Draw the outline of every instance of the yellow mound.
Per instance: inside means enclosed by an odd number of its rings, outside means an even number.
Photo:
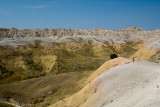
[[[35,63],[40,64],[40,66],[44,67],[43,68],[43,72],[47,72],[47,73],[51,70],[55,63],[55,61],[57,58],[57,56],[53,55],[48,55],[44,56],[38,56],[34,57],[34,61]]]
[[[50,107],[152,107],[150,106],[159,107],[160,97],[159,87],[160,79],[160,68],[159,64],[145,61],[141,62],[139,62],[124,64],[114,67],[104,72],[90,83],[87,85],[80,91],[74,95],[59,101]],[[128,63],[127,59],[123,58],[118,58],[110,61],[114,63],[119,60],[126,60]],[[116,61],[114,62],[111,61]]]
[[[100,81],[97,82],[97,81],[92,81],[92,80],[96,78],[97,76],[101,74],[106,70],[115,66],[126,62],[130,62],[132,60],[120,57],[118,58],[116,58],[106,62],[100,67],[87,79],[86,83],[90,81],[92,82],[86,85],[82,90],[75,94],[71,96],[59,101],[51,106],[49,107],[77,107],[82,105],[80,104],[83,104],[88,98],[89,97],[94,94],[97,90],[96,91],[98,84],[99,86]],[[88,105],[82,106],[84,107],[88,107],[92,105],[95,101],[98,101],[96,100],[100,98],[98,97],[97,97],[91,101],[89,102],[91,103],[86,103],[90,105]]]
[[[153,55],[155,55],[158,50],[156,49],[150,48],[145,46],[146,44],[150,44],[148,42],[144,42],[144,43],[137,46],[136,48],[139,49],[132,57],[131,55],[131,58],[134,57],[138,59],[146,60],[150,59]]]
[[[101,66],[94,72],[92,73],[90,77],[86,80],[86,84],[90,82],[100,75],[101,74],[108,69],[109,69],[122,63],[129,62],[131,62],[131,60],[126,58],[119,57],[114,59],[113,59],[106,62]]]
[[[142,48],[141,48],[131,57],[134,57],[138,59],[147,60],[151,57],[156,54],[157,50],[155,49],[144,47]]]

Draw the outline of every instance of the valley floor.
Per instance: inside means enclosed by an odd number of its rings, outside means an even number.
[[[87,78],[93,71],[85,71],[83,72],[74,72],[58,74],[53,76],[42,77],[33,79],[26,80],[18,82],[8,83],[10,84],[4,84],[0,85],[0,96],[1,98],[5,98],[8,100],[14,99],[14,101],[24,104],[26,104],[29,106],[34,106],[36,103],[36,106],[43,107],[49,106],[51,104],[55,103],[55,102],[71,95],[79,91],[84,86],[84,82]]]

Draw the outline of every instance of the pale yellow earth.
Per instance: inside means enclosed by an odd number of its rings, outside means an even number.
[[[98,70],[89,77],[87,81],[91,80],[90,81],[84,88],[77,93],[71,96],[59,101],[56,103],[50,106],[51,107],[159,107],[160,97],[160,90],[159,92],[160,84],[160,64],[145,61],[132,63],[130,59],[120,58],[122,57],[120,57],[107,62],[101,66]],[[112,67],[115,66],[117,67]]]
[[[69,97],[65,99],[60,101],[50,107],[66,107],[64,106],[70,107],[74,107],[78,106],[82,103],[85,102],[85,101],[88,97],[94,93],[95,93],[97,85],[99,84],[95,83],[91,82],[93,83],[89,83],[101,74],[106,70],[111,68],[117,65],[128,62],[131,62],[131,59],[130,59],[119,57],[120,58],[116,58],[106,62],[101,66],[92,74],[91,75],[86,81],[86,82],[84,83],[88,85],[85,87],[79,92],[74,95]],[[93,99],[91,104],[95,102],[96,100],[97,99]],[[88,83],[90,84],[87,84]]]
[[[86,81],[86,83],[88,83],[95,79],[96,78],[106,70],[118,65],[126,62],[131,62],[132,60],[133,59],[129,59],[120,57],[118,58],[117,58],[110,60],[106,62],[101,66],[94,72],[92,73]]]
[[[47,73],[51,70],[54,65],[57,58],[57,56],[53,55],[48,55],[44,56],[37,56],[34,58],[34,62],[40,64],[43,68],[43,72],[47,72]]]

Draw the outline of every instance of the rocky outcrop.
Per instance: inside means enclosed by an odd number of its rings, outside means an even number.
[[[45,42],[67,42],[84,41],[96,43],[110,43],[123,40],[141,40],[152,41],[156,40],[160,38],[160,32],[159,30],[153,31],[144,31],[143,29],[135,27],[131,27],[127,29],[114,30],[96,29],[92,30],[84,29],[75,30],[71,29],[48,29],[38,30],[40,29],[28,30],[29,29],[18,30],[15,28],[8,29],[2,28],[0,30],[0,38],[1,42],[0,44],[2,44],[2,39],[3,40],[13,40],[15,41],[11,43],[17,43],[22,42],[22,43],[32,41],[34,40],[34,38],[43,40]],[[4,43],[3,44],[7,44],[10,41],[3,41]],[[24,39],[26,40],[23,40]],[[19,39],[19,42],[18,41]]]
[[[153,56],[150,58],[150,61],[157,62],[155,63],[160,63],[160,51],[156,51],[158,52]]]

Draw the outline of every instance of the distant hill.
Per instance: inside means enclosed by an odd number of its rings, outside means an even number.
[[[157,41],[157,39],[160,39],[160,32],[159,30],[151,31],[144,31],[143,29],[136,27],[130,27],[126,29],[114,30],[96,29],[91,30],[85,29],[80,29],[76,30],[72,29],[42,29],[44,30],[34,29],[31,30],[27,29],[19,30],[15,28],[8,29],[2,28],[0,28],[0,45],[23,45],[27,43],[33,43],[35,39],[36,40],[42,40],[44,44],[45,43],[55,43],[74,42],[81,42],[83,41],[93,43],[123,43],[123,40],[129,40],[133,41],[137,40],[152,41]]]

